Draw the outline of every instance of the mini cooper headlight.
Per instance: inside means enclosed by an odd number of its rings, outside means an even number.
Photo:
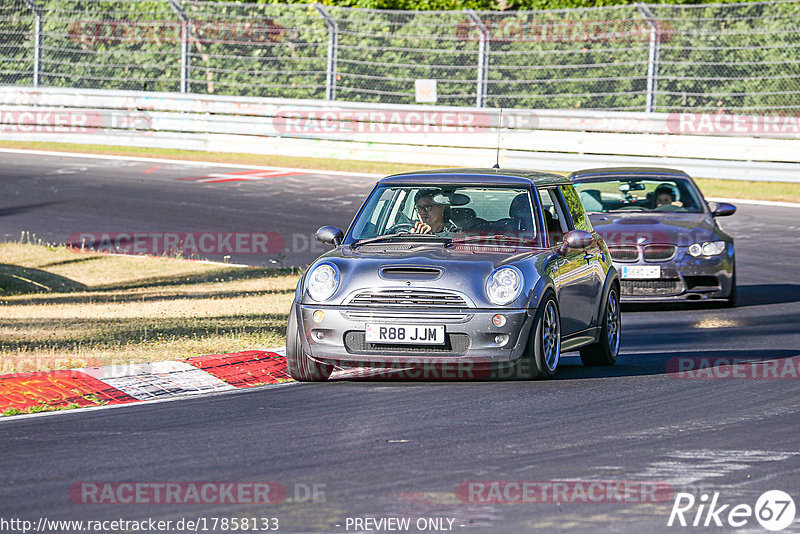
[[[340,279],[339,269],[333,263],[321,263],[312,269],[307,276],[307,292],[312,299],[318,302],[324,301],[331,297],[336,291],[339,285]]]
[[[725,241],[717,241],[713,242],[695,243],[689,246],[688,251],[690,255],[694,257],[705,256],[715,256],[723,253],[725,249]]]
[[[506,266],[496,269],[489,277],[486,284],[486,292],[489,299],[493,304],[500,305],[505,305],[510,303],[517,299],[521,292],[523,284],[523,276],[520,270],[512,266]]]

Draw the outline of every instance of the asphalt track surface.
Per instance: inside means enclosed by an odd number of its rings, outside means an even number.
[[[376,179],[368,177],[267,171],[253,174],[254,169],[218,165],[62,157],[35,156],[0,152],[0,240],[18,241],[22,232],[29,232],[45,242],[64,243],[70,236],[114,234],[161,234],[195,232],[210,233],[267,233],[285,246],[281,249],[266,255],[246,243],[238,249],[235,244],[219,253],[202,254],[204,258],[220,261],[230,255],[229,261],[254,265],[274,265],[275,260],[287,266],[304,266],[325,251],[326,247],[314,239],[314,231],[327,223],[345,229]]]
[[[465,481],[637,481],[661,483],[696,496],[718,492],[719,504],[754,504],[763,491],[778,489],[788,492],[800,508],[800,378],[677,378],[666,370],[680,357],[767,359],[785,366],[800,355],[800,209],[743,205],[723,225],[736,239],[740,306],[733,309],[699,306],[624,308],[622,354],[613,369],[587,369],[575,357],[565,357],[556,379],[545,382],[494,382],[335,380],[321,384],[291,384],[164,402],[0,420],[0,518],[112,520],[248,517],[277,517],[284,532],[356,532],[346,518],[408,517],[453,519],[453,532],[610,532],[735,531],[730,527],[666,527],[673,502],[582,502],[578,495],[561,503],[485,504],[459,500],[456,489]],[[328,223],[345,225],[373,180],[358,177],[297,175],[254,182],[201,184],[174,179],[231,169],[172,166],[145,173],[153,164],[0,154],[0,219],[6,239],[15,240],[23,229],[53,241],[82,230],[181,229],[264,230],[302,234]],[[84,481],[114,482],[275,481],[287,488],[290,498],[278,504],[76,504],[69,498],[69,487]],[[765,532],[752,516],[738,532]],[[313,502],[301,498],[313,483],[323,493]],[[785,532],[800,532],[798,518]],[[307,252],[295,252],[298,263],[305,261]],[[690,524],[698,507],[685,514]]]

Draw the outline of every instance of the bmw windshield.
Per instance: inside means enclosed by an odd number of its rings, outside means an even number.
[[[607,176],[602,178],[575,179],[574,185],[587,212],[615,212],[622,211],[703,213],[703,205],[695,188],[689,180],[677,177],[662,177],[658,176],[648,177]]]

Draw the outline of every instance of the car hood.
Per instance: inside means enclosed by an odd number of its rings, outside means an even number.
[[[323,262],[335,263],[340,272],[340,286],[332,298],[323,304],[338,305],[346,303],[354,291],[372,288],[414,288],[455,291],[464,294],[477,308],[494,307],[485,296],[485,284],[492,271],[499,267],[512,264],[523,272],[524,286],[520,298],[508,307],[525,306],[521,303],[535,286],[546,263],[557,255],[548,249],[474,246],[470,244],[445,247],[441,243],[418,245],[396,242],[372,244],[352,249],[348,246],[341,246],[321,256],[313,265]]]
[[[606,242],[611,245],[660,244],[670,243],[682,246],[716,240],[730,240],[729,236],[720,230],[715,221],[709,213],[640,213],[590,213],[589,217],[595,230],[602,235]]]

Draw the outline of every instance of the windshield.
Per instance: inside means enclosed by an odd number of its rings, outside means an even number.
[[[523,188],[480,186],[449,186],[445,188],[430,186],[378,186],[370,196],[352,226],[346,242],[350,243],[389,236],[393,239],[441,239],[446,240],[482,236],[492,239],[521,239],[535,246],[539,246],[529,190]]]
[[[643,211],[650,212],[684,212],[699,213],[703,212],[702,204],[693,185],[689,180],[677,177],[647,177],[621,177],[609,176],[602,178],[593,178],[586,181],[575,180],[574,185],[587,212]]]

